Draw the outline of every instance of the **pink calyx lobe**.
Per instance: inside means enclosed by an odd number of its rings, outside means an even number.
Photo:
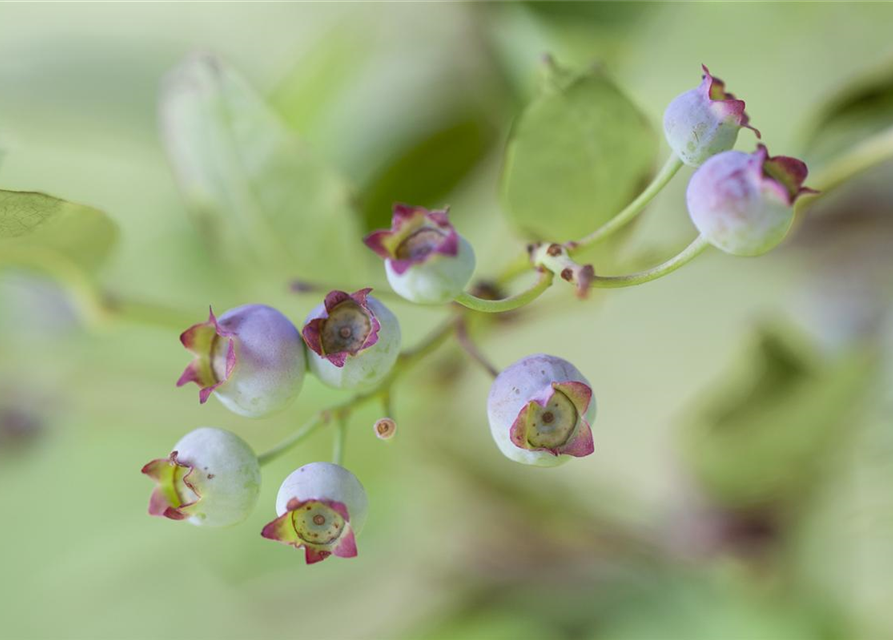
[[[306,564],[313,564],[321,561],[332,555],[345,558],[355,557],[357,553],[355,536],[350,524],[350,517],[346,506],[341,502],[330,500],[301,500],[294,498],[288,502],[286,512],[265,526],[262,532],[262,537],[284,543],[297,549],[304,548]]]
[[[195,358],[186,368],[176,383],[178,387],[194,381],[200,388],[200,403],[204,404],[213,392],[230,378],[237,364],[234,333],[223,328],[218,322],[211,308],[207,322],[195,324],[181,334],[180,341],[187,350],[194,354]]]
[[[701,64],[704,73],[700,90],[708,101],[711,107],[715,112],[724,117],[732,117],[738,126],[751,129],[758,139],[762,137],[760,131],[749,124],[750,119],[745,110],[745,102],[726,90],[724,81],[711,75],[706,65]]]
[[[337,290],[331,291],[326,295],[321,315],[308,321],[302,329],[302,335],[307,347],[339,368],[344,366],[348,356],[353,356],[377,343],[381,326],[380,322],[369,305],[368,295],[373,289],[365,288],[351,294]]]
[[[759,144],[756,152],[752,154],[754,170],[759,181],[765,186],[775,191],[788,206],[792,206],[801,195],[818,194],[816,190],[803,186],[808,174],[808,170],[806,164],[798,159],[786,156],[770,156],[765,145]]]
[[[191,465],[183,464],[178,458],[178,451],[173,451],[168,458],[155,459],[148,463],[142,468],[141,472],[156,481],[156,487],[151,494],[148,511],[150,515],[164,517],[174,520],[182,520],[189,517],[188,509],[201,500],[201,496],[190,479],[194,469]]]
[[[364,243],[381,257],[389,261],[394,273],[403,274],[414,265],[423,263],[436,255],[457,256],[459,249],[459,237],[449,220],[449,209],[431,210],[422,207],[396,203],[393,208],[392,224],[390,229],[376,231],[364,237]]]
[[[584,457],[594,452],[594,443],[590,425],[585,416],[592,399],[592,390],[588,385],[576,381],[552,382],[539,398],[532,399],[521,409],[510,430],[510,439],[515,446],[532,451],[545,451],[555,456],[566,455],[577,457]]]

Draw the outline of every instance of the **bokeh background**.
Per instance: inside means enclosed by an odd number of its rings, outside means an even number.
[[[597,63],[650,122],[653,147],[643,161],[650,171],[668,154],[659,129],[663,108],[675,95],[697,84],[703,62],[743,98],[771,153],[804,156],[815,176],[869,136],[893,125],[893,6],[882,4],[560,4],[102,4],[0,5],[0,188],[44,192],[103,210],[118,227],[118,239],[95,276],[117,315],[92,324],[59,285],[25,270],[5,269],[0,279],[0,638],[476,638],[709,639],[893,638],[893,325],[887,315],[893,278],[893,164],[881,163],[832,189],[810,207],[784,247],[760,259],[738,259],[711,251],[667,279],[578,301],[561,285],[512,318],[474,323],[475,339],[500,367],[540,350],[570,359],[592,380],[599,402],[595,455],[555,469],[526,468],[503,459],[490,439],[484,410],[489,379],[453,345],[442,348],[394,390],[399,436],[386,446],[370,430],[381,409],[372,405],[353,415],[346,462],[368,489],[372,510],[355,559],[304,566],[302,554],[260,539],[280,481],[299,465],[330,456],[331,439],[324,431],[266,468],[260,506],[247,522],[228,530],[207,530],[146,515],[150,483],[138,470],[192,429],[205,424],[231,429],[263,452],[315,411],[344,397],[308,378],[299,401],[284,414],[263,420],[240,419],[213,401],[199,407],[195,388],[173,388],[189,357],[176,340],[180,329],[216,310],[254,301],[278,306],[298,323],[322,295],[290,292],[293,278],[387,290],[380,262],[358,242],[363,231],[385,222],[394,199],[433,207],[450,203],[454,222],[478,250],[478,277],[494,274],[530,239],[510,218],[500,188],[511,123],[537,96],[543,53],[576,70]],[[301,141],[294,172],[265,178],[287,204],[289,239],[301,253],[290,269],[258,267],[221,239],[220,202],[178,174],[171,149],[201,147],[208,114],[198,111],[165,143],[158,124],[165,75],[196,51],[219,56],[266,102],[270,118]],[[685,167],[637,224],[592,258],[599,273],[622,273],[648,266],[676,252],[694,236],[684,208]],[[448,311],[417,308],[389,297],[409,346],[435,327]],[[245,127],[239,158],[262,152],[270,129]],[[755,140],[745,131],[737,146],[750,151]]]

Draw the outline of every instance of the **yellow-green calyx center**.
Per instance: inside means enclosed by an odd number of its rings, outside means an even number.
[[[339,304],[329,312],[329,316],[323,324],[320,338],[324,353],[356,353],[362,348],[372,328],[369,315],[363,310],[361,306],[352,300],[348,300]]]
[[[441,231],[431,228],[423,228],[413,233],[399,244],[395,252],[395,258],[403,260],[420,260],[432,252],[443,240],[445,236]]]
[[[175,509],[196,502],[199,498],[198,494],[186,483],[185,478],[192,471],[191,467],[175,463],[167,463],[161,469],[158,479],[158,485],[171,507]]]
[[[292,512],[292,521],[296,534],[303,542],[315,545],[329,545],[336,541],[342,534],[346,524],[344,518],[336,511],[330,507],[320,502],[309,502]]]
[[[215,383],[226,379],[227,359],[230,339],[226,338],[222,338],[215,334],[210,350],[210,357],[211,369]]]
[[[534,403],[530,403],[527,415],[527,440],[529,445],[534,448],[555,449],[565,444],[574,433],[578,420],[578,413],[576,408],[569,398],[559,391],[555,391],[545,406]]]

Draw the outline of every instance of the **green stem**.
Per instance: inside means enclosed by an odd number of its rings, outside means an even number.
[[[595,276],[590,285],[594,288],[618,288],[638,285],[658,279],[673,272],[691,261],[705,250],[710,245],[703,236],[699,236],[681,252],[672,258],[655,267],[638,273],[622,276]]]
[[[862,141],[817,172],[812,183],[821,193],[803,201],[809,204],[816,202],[818,198],[825,195],[857,174],[893,157],[893,126],[891,128]]]
[[[636,216],[642,212],[650,201],[664,188],[683,165],[682,161],[674,153],[667,160],[661,169],[648,186],[629,205],[603,225],[577,242],[567,243],[568,253],[573,255],[605,239],[633,220]]]
[[[628,205],[606,223],[588,235],[576,242],[570,242],[566,244],[569,255],[574,255],[610,236],[628,223],[644,210],[648,203],[664,188],[683,165],[676,155],[671,155],[649,185]],[[500,274],[495,280],[496,284],[505,285],[530,269],[530,261],[527,254],[522,254],[512,261]]]
[[[537,281],[529,288],[516,295],[499,300],[488,300],[476,297],[466,292],[461,292],[454,301],[471,310],[487,313],[498,313],[513,310],[525,306],[540,296],[551,286],[554,274],[544,269],[539,272]]]
[[[456,324],[456,338],[458,343],[474,361],[478,364],[490,375],[495,378],[499,375],[499,371],[480,350],[472,339],[468,331],[467,322],[461,317]]]
[[[258,460],[261,466],[270,462],[301,442],[319,428],[326,423],[326,416],[320,412],[303,425],[290,436],[271,449],[258,456]]]
[[[333,450],[333,455],[332,460],[334,464],[343,465],[345,453],[346,437],[348,422],[346,415],[340,415],[338,418],[337,430],[336,428]]]
[[[453,332],[455,325],[455,320],[451,318],[428,336],[417,347],[401,354],[390,373],[379,385],[367,392],[356,394],[347,400],[320,411],[289,437],[258,457],[260,464],[264,465],[277,458],[301,442],[321,427],[328,423],[334,415],[339,421],[339,431],[342,423],[346,426],[346,421],[349,413],[359,406],[373,399],[382,397],[389,392],[396,380],[420,360],[443,344]],[[344,444],[343,435],[336,435],[335,457],[342,456]]]

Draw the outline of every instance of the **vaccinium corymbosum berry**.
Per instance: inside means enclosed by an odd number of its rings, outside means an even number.
[[[278,517],[263,528],[262,536],[297,548],[304,547],[306,564],[311,564],[321,561],[333,554],[340,557],[353,557],[357,555],[355,536],[359,534],[365,521],[368,507],[366,493],[359,481],[351,472],[339,465],[326,462],[314,462],[297,469],[288,476],[282,484],[277,495],[276,508]]]
[[[177,520],[187,520],[193,524],[203,526],[227,526],[244,520],[254,508],[260,490],[261,476],[257,457],[246,442],[231,432],[211,427],[203,427],[190,432],[177,442],[169,457],[153,460],[143,467],[142,472],[158,483],[150,499],[149,514]]]
[[[326,384],[335,388],[354,389],[371,387],[381,381],[391,370],[399,354],[401,334],[398,320],[394,314],[375,298],[368,295],[371,289],[367,288],[351,294],[336,290],[327,294],[323,303],[310,312],[301,331],[307,348],[310,370]]]
[[[180,337],[182,344],[196,356],[178,380],[178,387],[193,381],[200,386],[200,402],[204,403],[212,393],[232,412],[248,417],[262,417],[284,409],[297,397],[302,385],[306,364],[305,356],[300,334],[291,321],[278,311],[268,306],[253,304],[230,309],[217,320],[212,310],[207,322],[196,324],[185,331]]]
[[[572,457],[582,457],[593,453],[594,447],[590,424],[594,420],[596,407],[590,383],[572,364],[558,357],[538,353],[519,360],[500,373],[491,386],[488,401],[488,417],[492,435],[498,447],[506,457],[517,462],[539,466],[554,466],[564,463]]]
[[[704,73],[701,85],[676,97],[667,107],[664,117],[664,126],[666,138],[673,151],[685,164],[698,167],[713,155],[732,148],[742,127],[751,128],[760,137],[759,131],[749,125],[749,119],[745,111],[745,103],[726,91],[724,82],[710,74],[706,66],[701,65]]]
[[[393,208],[392,227],[388,230],[380,230],[367,235],[363,242],[385,260],[386,275],[389,283],[395,292],[407,300],[423,304],[439,304],[451,301],[463,290],[471,278],[475,267],[475,256],[471,245],[457,233],[448,218],[448,209],[432,210],[397,203]]]
[[[730,254],[742,256],[754,256],[767,252],[781,242],[792,225],[794,217],[793,206],[799,195],[815,192],[803,186],[808,172],[805,164],[794,158],[782,156],[770,157],[765,146],[760,145],[752,155],[734,150],[715,155],[696,171],[689,183],[686,196],[688,209],[692,221],[703,237],[716,247]]]

